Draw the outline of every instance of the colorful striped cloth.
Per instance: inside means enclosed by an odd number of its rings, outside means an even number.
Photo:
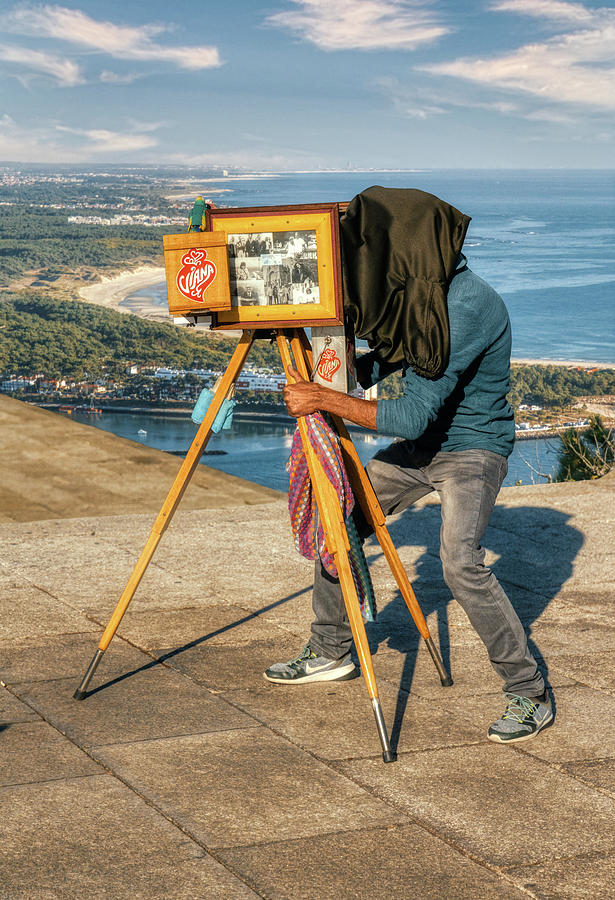
[[[351,514],[355,501],[345,468],[337,435],[319,412],[305,417],[310,443],[336,493],[343,514],[350,543],[349,561],[364,621],[376,621],[376,608],[373,587],[365,557]],[[327,572],[337,579],[338,574],[334,559],[326,544],[325,535],[319,517],[299,428],[294,433],[290,458],[286,466],[290,476],[289,495],[289,511],[296,549],[306,558],[314,560],[318,556]]]

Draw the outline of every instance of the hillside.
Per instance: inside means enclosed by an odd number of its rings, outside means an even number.
[[[166,453],[143,446],[10,398],[0,394],[0,523],[139,513],[157,514],[179,469],[180,460]],[[243,506],[274,501],[282,495],[274,491],[199,465],[182,501],[182,510]]]
[[[120,313],[108,308],[79,301],[57,299],[42,292],[29,291],[18,294],[3,294],[4,302],[0,302],[0,374],[26,376],[37,374],[45,378],[92,382],[96,380],[115,391],[120,385],[122,397],[141,396],[136,389],[137,382],[126,376],[126,366],[144,367],[159,366],[185,370],[204,368],[220,370],[225,367],[236,345],[236,338],[208,332],[197,332]],[[615,368],[592,369],[560,365],[536,365],[512,364],[510,400],[515,409],[524,409],[524,405],[534,405],[539,411],[529,415],[539,419],[549,411],[559,412],[566,418],[574,407],[584,402],[589,411],[592,398],[602,398],[600,409],[604,413],[615,393]],[[250,365],[281,369],[278,350],[268,339],[256,341],[250,355]],[[398,372],[382,383],[380,393],[384,397],[398,396],[402,389]],[[270,404],[275,398],[260,398]]]

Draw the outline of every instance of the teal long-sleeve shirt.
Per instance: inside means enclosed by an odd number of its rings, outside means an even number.
[[[448,367],[442,376],[432,380],[419,376],[410,368],[404,370],[402,382],[404,393],[400,399],[379,399],[377,409],[377,432],[413,440],[418,447],[428,450],[457,451],[471,449],[486,449],[508,457],[514,444],[514,416],[506,397],[509,390],[511,339],[510,321],[503,300],[494,290],[467,267],[466,259],[462,254],[448,292],[448,306],[450,333],[450,354]],[[358,359],[358,378],[362,387],[369,387],[395,370],[380,364],[373,352]]]

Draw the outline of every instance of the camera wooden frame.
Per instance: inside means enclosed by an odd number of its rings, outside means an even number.
[[[315,233],[319,298],[317,302],[305,303],[282,303],[260,306],[246,306],[234,305],[229,309],[212,310],[212,329],[267,329],[285,327],[304,327],[343,324],[343,304],[339,225],[340,208],[338,202],[306,205],[212,209],[207,212],[207,231],[224,234],[227,241],[229,235],[243,235],[313,231]]]

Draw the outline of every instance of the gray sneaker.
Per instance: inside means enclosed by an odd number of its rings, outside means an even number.
[[[332,660],[314,653],[308,643],[296,658],[284,663],[275,663],[265,671],[264,678],[272,682],[290,684],[347,680],[356,676],[356,669],[349,653],[337,660]]]
[[[507,705],[502,717],[489,728],[488,737],[491,741],[503,743],[521,742],[534,738],[545,727],[553,721],[553,714],[550,700],[546,694],[539,698],[529,698],[510,693],[506,693]]]

